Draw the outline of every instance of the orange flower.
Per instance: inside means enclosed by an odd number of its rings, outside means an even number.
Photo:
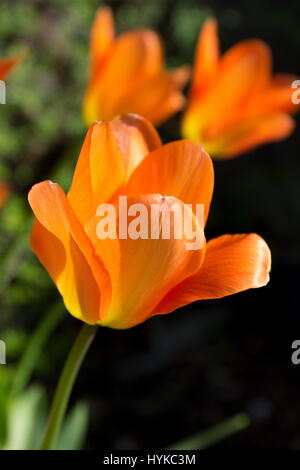
[[[231,158],[265,143],[284,139],[291,134],[295,126],[294,121],[289,115],[297,111],[299,107],[292,103],[292,82],[297,78],[287,75],[271,75],[272,59],[271,52],[267,44],[257,39],[244,40],[231,48],[220,58],[217,30],[217,24],[215,19],[208,19],[205,23],[199,38],[196,53],[194,74],[187,108],[183,121],[182,132],[185,137],[200,142],[212,156],[219,158]]]
[[[17,57],[9,59],[0,58],[0,80],[4,80],[6,77],[15,66],[21,59],[20,55],[19,57],[18,55]]]
[[[21,56],[17,56],[17,57],[9,59],[0,58],[0,80],[4,80],[6,77],[21,59]],[[0,208],[3,206],[9,194],[9,188],[7,184],[0,182]]]
[[[107,202],[117,205],[120,195],[127,195],[129,202],[142,203],[148,207],[153,203],[163,207],[175,201],[180,205],[202,203],[205,207],[204,220],[208,215],[213,189],[213,166],[210,158],[198,143],[184,140],[162,145],[158,135],[149,122],[135,115],[126,115],[109,121],[97,122],[89,129],[80,154],[70,190],[66,196],[59,186],[47,180],[34,185],[29,194],[29,202],[36,217],[36,221],[31,238],[31,247],[49,273],[64,299],[66,307],[72,315],[89,324],[98,324],[120,329],[132,327],[157,314],[168,313],[195,300],[218,298],[248,289],[265,285],[269,281],[270,251],[264,240],[256,234],[242,235],[224,235],[205,243],[203,223],[193,214],[193,220],[203,242],[201,250],[185,250],[185,239],[150,239],[99,239],[96,234],[97,220],[96,212],[98,205]]]
[[[174,71],[166,72],[163,68],[163,54],[161,42],[157,34],[151,30],[136,29],[126,32],[115,38],[114,25],[112,13],[107,6],[98,11],[92,30],[91,39],[91,61],[88,85],[84,99],[83,108],[84,118],[88,125],[98,119],[110,119],[119,114],[128,113],[135,113],[140,114],[155,124],[159,124],[183,107],[184,99],[181,90],[188,78],[189,73],[186,67],[181,67]]]
[[[0,182],[0,208],[2,208],[9,194],[9,188],[7,184]]]

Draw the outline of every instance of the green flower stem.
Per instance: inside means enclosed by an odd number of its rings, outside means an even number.
[[[56,441],[65,413],[73,386],[83,360],[88,350],[90,345],[96,334],[98,327],[84,324],[70,352],[60,377],[55,393],[51,408],[45,435],[41,448],[43,450],[48,450],[54,448]]]
[[[202,450],[208,448],[217,443],[247,428],[250,424],[250,419],[248,415],[244,413],[239,413],[220,423],[206,430],[194,435],[187,438],[172,445],[167,448],[167,450]]]

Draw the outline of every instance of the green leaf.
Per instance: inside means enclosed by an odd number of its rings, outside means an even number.
[[[8,418],[8,435],[4,446],[4,450],[31,450],[37,448],[41,433],[45,423],[46,415],[46,403],[45,390],[40,387],[32,386],[25,393],[11,401]]]
[[[7,434],[7,420],[9,404],[9,400],[7,390],[7,385],[8,379],[7,381],[6,365],[0,365],[0,448],[1,448],[6,438]]]
[[[88,406],[85,402],[81,402],[76,404],[67,416],[61,430],[59,437],[57,441],[57,450],[79,450],[83,448],[88,427],[89,413]]]
[[[205,449],[219,442],[248,427],[250,423],[250,419],[246,413],[240,413],[215,426],[208,429],[204,431],[187,438],[172,445],[167,448],[170,450],[200,450]]]

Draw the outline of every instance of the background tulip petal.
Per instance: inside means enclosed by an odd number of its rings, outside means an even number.
[[[275,113],[258,118],[248,119],[233,127],[228,133],[223,135],[219,141],[217,140],[208,145],[207,149],[217,157],[231,158],[237,156],[241,153],[255,149],[258,146],[269,142],[273,142],[281,140],[289,136],[295,128],[295,122],[289,115],[281,113]]]
[[[190,212],[198,232],[201,243],[201,249],[191,250],[186,249],[186,236],[176,240],[173,234],[173,221],[171,217],[171,239],[155,239],[151,238],[145,239],[112,239],[98,240],[96,233],[97,217],[86,226],[86,230],[98,254],[102,258],[109,273],[112,284],[112,302],[105,317],[101,320],[101,324],[121,329],[133,326],[146,320],[155,306],[166,294],[173,287],[184,279],[190,276],[198,270],[202,262],[205,250],[205,241],[203,231],[195,216]],[[166,207],[176,203],[183,207],[183,203],[173,197],[165,197],[158,195],[149,195],[133,198],[128,198],[128,207],[136,203],[145,205],[150,214],[152,204],[157,204],[161,208]],[[149,231],[151,226],[149,220]]]
[[[92,29],[91,36],[91,61],[92,59],[91,69],[92,77],[97,73],[101,73],[101,68],[105,63],[106,56],[112,46],[115,34],[114,29],[114,22],[112,13],[109,7],[103,7],[98,10]]]
[[[192,86],[190,91],[191,99],[196,99],[202,95],[216,79],[219,65],[219,43],[217,31],[217,21],[213,18],[208,18],[203,25],[197,44],[195,58],[195,66],[193,74]]]
[[[299,111],[299,105],[292,103],[292,83],[297,77],[279,74],[272,77],[272,55],[269,46],[263,41],[257,39],[243,40],[232,47],[218,59],[217,26],[214,19],[209,19],[205,23],[199,37],[195,63],[194,80],[190,92],[188,106],[182,121],[182,136],[201,143],[212,156],[218,158],[231,158],[265,143],[284,139],[294,130],[294,122],[288,115]],[[208,52],[210,47],[212,52],[211,57]]]
[[[297,76],[281,74],[276,74],[271,80],[268,86],[250,100],[245,107],[245,115],[254,116],[259,116],[264,113],[279,112],[283,112],[293,114],[299,111],[299,104],[292,103],[292,94],[293,92],[292,83],[299,78]]]
[[[267,45],[261,41],[257,40],[248,40],[237,44],[228,51],[221,60],[218,72],[218,77],[214,85],[204,95],[200,101],[191,97],[189,106],[183,120],[183,133],[186,137],[197,141],[206,146],[206,142],[217,140],[225,132],[239,123],[245,106],[257,90],[261,90],[269,80],[270,72],[270,62],[271,58],[269,49]]]
[[[110,9],[106,7],[97,14],[92,32],[91,51],[92,59],[90,77],[83,104],[83,111],[86,122],[90,124],[96,119],[111,119],[118,114],[133,113],[142,115],[157,125],[184,106],[184,97],[181,91],[189,76],[188,67],[182,67],[174,71],[165,72],[163,61],[164,56],[161,42],[157,33],[151,30],[143,29],[137,29],[125,32],[114,40],[113,21]]]
[[[6,78],[6,77],[21,59],[21,56],[16,56],[16,57],[8,59],[0,58],[0,79],[2,80]]]
[[[262,287],[268,283],[271,264],[271,256],[270,251],[265,241],[258,234],[244,234],[240,235],[224,235],[211,240],[207,244],[205,257],[202,265],[198,273],[189,279],[186,280],[170,292],[155,309],[155,314],[160,313],[166,313],[197,300],[220,298],[252,288]]]
[[[159,193],[165,195],[173,195],[187,204],[205,204],[205,220],[207,218],[213,190],[214,180],[213,166],[209,156],[200,145],[194,142],[183,140],[167,144],[149,154],[136,169],[129,180],[123,192],[129,196],[136,196],[140,194],[151,194]]]
[[[240,66],[245,66],[245,73],[247,68],[252,71],[251,77],[244,77],[253,81],[251,88],[253,91],[264,87],[268,82],[270,78],[272,69],[272,56],[270,47],[265,42],[258,39],[250,39],[241,41],[233,46],[225,52],[220,61],[220,74],[228,74],[233,75],[234,69],[239,70]]]
[[[94,324],[101,318],[101,312],[105,311],[110,300],[110,282],[109,277],[99,257],[96,256],[90,241],[74,215],[66,197],[59,186],[48,181],[34,185],[29,194],[29,202],[37,219],[31,237],[31,247],[47,270],[52,278],[63,298],[66,307],[72,315],[88,323]]]
[[[140,83],[159,73],[162,66],[162,54],[161,45],[158,36],[153,31],[147,30],[137,30],[124,33],[118,37],[115,41],[105,68],[105,73],[100,76],[94,76],[90,83],[85,100],[85,114],[88,119],[88,123],[96,119],[110,119],[119,114],[131,112],[139,112],[135,109],[128,109],[127,103],[129,97],[134,98],[136,95],[136,89]],[[95,115],[91,114],[95,111]]]
[[[98,113],[98,104],[101,94],[99,89],[97,86],[97,81],[102,79],[101,78],[113,47],[115,31],[114,30],[114,24],[112,12],[109,7],[103,7],[98,10],[91,32],[91,42],[90,47],[91,51],[89,84],[83,100],[83,111],[84,117],[87,123],[90,124],[95,120],[102,117]]]
[[[10,192],[9,187],[6,183],[1,183],[0,181],[0,209],[3,206]]]
[[[185,102],[185,98],[179,90],[184,84],[178,85],[178,76],[182,80],[183,75],[186,81],[189,74],[188,69],[185,67],[174,72],[167,73],[162,71],[154,75],[139,81],[136,85],[135,89],[131,92],[127,88],[122,105],[123,112],[134,112],[142,115],[156,125],[160,124],[170,116],[182,108]]]
[[[220,63],[220,67],[219,71],[220,77],[215,86],[207,96],[203,105],[207,109],[204,111],[205,121],[205,127],[203,131],[204,139],[213,139],[240,121],[240,117],[247,102],[250,101],[257,91],[265,87],[268,82],[270,75],[270,62],[271,58],[269,49],[267,45],[261,41],[255,40],[250,40],[241,42],[229,50],[224,56]]]

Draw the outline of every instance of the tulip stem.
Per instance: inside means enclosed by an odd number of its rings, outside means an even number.
[[[42,443],[41,450],[49,450],[55,447],[56,440],[65,414],[74,383],[83,360],[88,350],[90,345],[96,334],[98,327],[84,324],[78,335],[66,361],[56,388],[49,416],[45,435]]]

